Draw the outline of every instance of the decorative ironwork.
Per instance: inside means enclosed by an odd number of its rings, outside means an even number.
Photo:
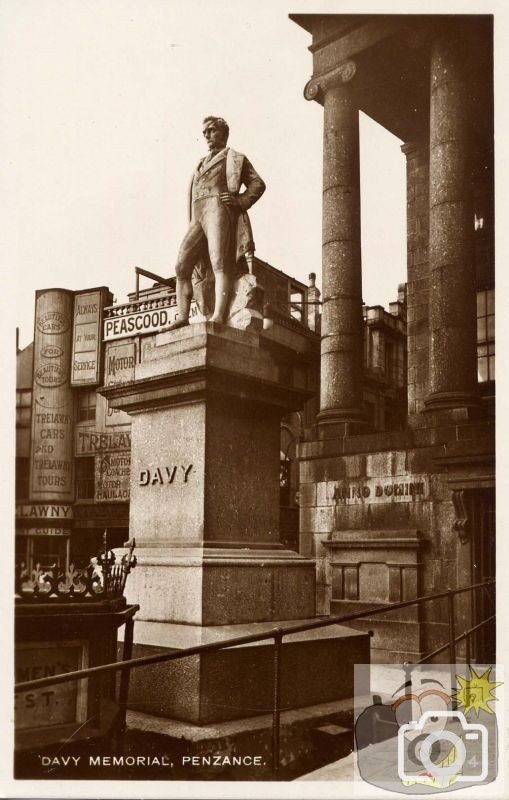
[[[105,319],[115,318],[144,311],[151,311],[157,309],[167,309],[176,307],[176,301],[174,295],[162,296],[135,301],[108,307],[104,311],[104,315]]]
[[[113,550],[108,548],[106,529],[103,538],[103,548],[87,567],[79,569],[72,564],[62,572],[56,567],[42,568],[38,563],[31,571],[23,562],[16,567],[15,592],[16,597],[33,601],[38,601],[56,598],[70,601],[112,599],[123,596],[128,575],[138,562],[134,554],[135,542],[134,537],[128,544],[129,550],[118,560]]]

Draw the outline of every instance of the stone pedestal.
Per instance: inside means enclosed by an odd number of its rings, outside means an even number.
[[[282,548],[279,541],[279,428],[281,415],[300,406],[307,395],[304,390],[280,383],[278,366],[257,335],[206,322],[155,336],[135,370],[135,381],[105,389],[111,406],[121,408],[132,415],[130,535],[136,538],[139,568],[128,591],[140,600],[140,619],[195,625],[218,625],[311,617],[314,613],[314,562]]]
[[[315,562],[279,545],[279,513],[280,418],[301,405],[308,395],[301,372],[289,370],[283,347],[276,348],[261,335],[204,322],[144,340],[141,361],[135,365],[134,381],[102,389],[111,406],[132,414],[130,537],[136,537],[138,564],[128,588],[129,598],[141,605],[136,627],[135,652],[143,654],[156,648],[182,649],[200,643],[243,635],[252,622],[270,628],[313,617],[315,613]],[[136,708],[149,713],[191,721],[224,719],[260,713],[260,703],[253,703],[253,696],[264,697],[270,689],[271,643],[262,647],[237,647],[223,653],[195,656],[158,668],[134,692]],[[302,677],[322,646],[324,637],[307,636],[306,644],[313,656],[303,658]],[[171,676],[172,691],[160,691],[155,709],[148,687],[161,685],[161,670]],[[263,652],[260,666],[246,682],[246,664]],[[319,702],[322,694],[310,691],[300,695],[301,706]],[[218,683],[218,663],[227,671]],[[299,684],[293,691],[299,705]],[[323,679],[330,684],[329,666]]]

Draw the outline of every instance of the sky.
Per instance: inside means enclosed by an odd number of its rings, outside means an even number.
[[[304,100],[303,89],[312,72],[311,36],[288,18],[289,12],[316,10],[316,3],[279,0],[197,2],[193,0],[25,0],[2,5],[2,33],[8,45],[8,57],[4,57],[8,193],[11,209],[12,266],[15,276],[15,319],[22,348],[32,340],[35,289],[50,287],[79,289],[108,284],[119,303],[134,289],[134,266],[141,266],[163,276],[173,275],[176,254],[187,225],[187,194],[190,175],[205,150],[201,119],[208,114],[222,115],[230,124],[230,145],[248,156],[269,187],[250,214],[259,257],[304,282],[315,271],[321,286],[321,205],[323,110],[318,104]],[[360,116],[364,302],[385,305],[396,298],[398,283],[406,279],[405,217],[405,159],[400,149],[401,142],[364,115]]]

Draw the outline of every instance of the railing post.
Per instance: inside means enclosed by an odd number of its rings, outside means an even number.
[[[452,590],[447,594],[448,605],[449,639],[450,658],[451,664],[456,664],[456,654],[455,631],[454,608],[454,591]]]
[[[130,676],[130,667],[121,669],[121,673],[118,698],[119,713],[119,717],[116,740],[117,749],[119,750],[125,734],[128,693]],[[126,622],[122,660],[126,661],[131,659],[132,654],[134,623],[134,618],[131,616]]]
[[[471,634],[469,633],[468,632],[465,638],[465,660],[467,665],[470,665],[471,661]]]
[[[276,629],[274,636],[274,651],[273,674],[273,712],[272,735],[272,771],[273,777],[277,780],[279,776],[280,760],[280,691],[281,665],[281,648],[283,633],[282,629]]]

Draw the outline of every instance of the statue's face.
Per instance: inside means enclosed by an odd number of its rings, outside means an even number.
[[[224,130],[218,127],[215,122],[211,121],[206,124],[206,125],[203,131],[204,136],[210,151],[216,150],[222,148],[226,145],[226,139]]]

